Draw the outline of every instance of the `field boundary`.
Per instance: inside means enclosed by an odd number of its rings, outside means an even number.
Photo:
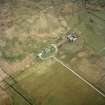
[[[105,98],[105,93],[104,93],[98,89],[91,83],[85,79],[73,70],[69,67],[62,62],[64,61],[62,61],[56,57],[53,57],[57,62],[63,66],[68,70],[70,71],[81,80],[83,81],[97,92],[102,96]]]

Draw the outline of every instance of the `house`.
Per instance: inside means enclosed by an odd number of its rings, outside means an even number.
[[[77,34],[75,33],[77,32],[71,32],[67,34],[67,40],[70,42],[75,42],[78,38]]]

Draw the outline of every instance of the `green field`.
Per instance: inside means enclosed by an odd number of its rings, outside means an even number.
[[[104,85],[105,77],[105,19],[104,21],[105,15],[105,10],[98,11],[94,11],[86,9],[81,8],[75,12],[75,9],[78,9],[77,5],[73,5],[69,0],[65,0],[65,2],[62,0],[55,0],[55,4],[49,0],[44,1],[44,0],[23,0],[14,5],[12,3],[12,7],[13,16],[10,16],[14,19],[13,26],[7,29],[4,36],[0,37],[0,57],[5,63],[3,64],[8,64],[7,67],[13,65],[14,71],[21,67],[25,71],[20,71],[13,74],[14,80],[6,79],[11,86],[7,86],[9,95],[12,102],[8,105],[105,105],[105,98],[97,92],[91,87],[81,80],[66,68],[57,62],[52,56],[54,56],[63,62],[69,67],[71,68],[77,73],[96,87],[105,94],[105,83]],[[59,43],[63,42],[66,38],[66,32],[76,32],[79,36],[77,41],[72,43],[73,42],[66,41],[62,46],[57,48],[57,52],[55,52],[55,48],[49,45],[53,44],[57,46]],[[50,58],[42,60],[37,55],[42,52],[47,48],[47,52],[42,53],[42,58]],[[28,59],[31,63],[28,64]],[[73,13],[69,12],[72,10]],[[31,104],[26,101],[28,100]]]
[[[27,70],[22,74],[20,76],[16,76],[16,80],[18,81],[18,85],[16,84],[12,85],[18,90],[23,92],[20,92],[25,95],[30,101],[36,105],[104,105],[105,103],[105,99],[94,90],[86,84],[79,79],[64,67],[53,60],[43,61],[38,61],[36,60],[34,65]],[[105,25],[100,19],[95,18],[94,23],[89,23],[89,18],[90,14],[89,14],[85,11],[83,11],[83,12],[78,15],[80,16],[75,16],[65,17],[69,23],[70,27],[74,27],[72,31],[81,32],[79,41],[76,43],[68,43],[64,45],[64,46],[60,48],[58,53],[56,56],[60,59],[62,59],[65,63],[71,65],[70,61],[73,57],[77,56],[78,52],[85,51],[88,56],[88,57],[92,54],[100,56],[101,55],[100,50],[105,46],[105,42],[103,38],[102,33],[100,33],[100,31],[102,32],[103,28]],[[29,105],[24,101],[21,96],[18,96],[12,89],[11,93],[13,93],[12,96],[12,101],[13,105]],[[35,50],[35,52],[41,51],[41,49],[49,43],[53,42],[53,39],[52,42],[48,41],[48,43],[43,44],[39,41],[41,47]],[[78,71],[78,66],[79,58],[76,64],[78,65],[73,64],[73,68],[77,69]],[[100,12],[95,14],[97,14],[97,15],[101,14]],[[97,30],[98,32],[99,30],[99,35],[97,35]],[[54,40],[54,42],[58,42],[55,39]],[[99,26],[101,28],[98,30]],[[84,59],[86,58],[87,60],[87,55]],[[80,58],[80,62],[81,60],[82,58]],[[71,21],[68,20],[69,18]],[[34,55],[37,54],[36,52]],[[86,16],[86,18],[83,17]],[[64,58],[61,57],[64,56]],[[98,22],[97,24],[95,23]]]
[[[35,60],[35,64],[23,73],[15,78],[18,82],[17,84],[13,84],[13,86],[29,99],[33,104],[38,105],[105,105],[105,98],[100,95],[94,90],[82,81],[79,79],[64,67],[53,60],[43,61],[43,62],[39,60],[40,61]],[[69,27],[73,27],[73,31],[80,31],[81,33],[79,41],[76,43],[69,43],[65,44],[62,48],[60,48],[58,53],[56,56],[60,59],[62,59],[65,63],[71,65],[70,61],[73,57],[77,55],[77,53],[84,49],[86,50],[89,55],[92,51],[95,54],[100,54],[99,52],[105,45],[104,41],[103,36],[98,36],[96,33],[97,30],[92,29],[97,25],[95,23],[91,24],[88,24],[88,16],[83,20],[82,21],[84,15],[88,15],[88,14],[84,12],[80,14],[80,17],[74,16],[75,17],[70,17],[70,20],[72,20],[70,24],[71,26]],[[12,105],[28,105],[28,103],[20,96],[11,89],[10,89],[12,101],[11,100]],[[49,42],[44,44],[39,41],[38,44],[40,43],[40,47],[39,48],[35,47],[34,51],[33,49],[34,48],[33,46],[32,51],[30,47],[28,51],[26,45],[24,48],[27,53],[31,53],[30,52],[34,53],[34,57],[38,54],[35,52],[41,51],[42,48],[47,45],[51,41],[47,41]],[[99,25],[103,25],[102,29],[104,25],[97,17],[95,21],[99,22],[100,24],[96,23]],[[32,45],[37,42],[33,41]],[[77,23],[71,23],[75,21],[76,22],[77,20]],[[75,65],[75,70],[76,68],[75,64],[74,63],[73,68]],[[65,18],[69,19],[69,16]],[[77,25],[76,29],[75,25]],[[64,56],[63,60],[62,56]],[[56,42],[55,39],[54,42]],[[62,52],[61,54],[59,53]]]
[[[52,59],[53,60],[50,60],[34,64],[31,68],[22,74],[18,77],[16,77],[16,79],[18,82],[18,84],[14,84],[13,86],[19,90],[18,86],[21,86],[21,90],[20,91],[23,89],[26,92],[20,92],[25,95],[28,99],[30,97],[35,100],[30,102],[36,103],[34,104],[37,105],[75,105],[104,105],[105,103],[105,99],[94,90],[86,84],[79,79],[64,67],[60,64],[56,62]],[[14,92],[12,90],[13,94],[13,105],[28,105],[25,103],[23,104],[22,98],[19,98],[19,96],[15,96]]]

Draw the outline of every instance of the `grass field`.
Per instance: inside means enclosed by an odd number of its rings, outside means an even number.
[[[105,17],[105,12],[103,11],[96,11],[98,12],[89,11],[92,13],[88,13],[88,11],[83,11],[77,15],[71,16],[66,16],[65,20],[66,19],[67,20],[70,27],[73,27],[72,30],[80,33],[80,37],[76,43],[70,43],[66,44],[62,47],[59,50],[59,52],[56,57],[57,57],[67,64],[71,67],[71,65],[73,69],[85,78],[91,82],[96,86],[102,90],[104,91],[104,84],[103,86],[104,77],[101,75],[104,74],[104,68],[102,65],[104,65],[104,59],[105,49],[104,51],[105,43],[105,30],[104,32],[105,22],[102,18]],[[90,20],[91,19],[94,21],[90,22]],[[99,18],[100,16],[101,18]],[[100,64],[101,63],[101,66]]]
[[[32,97],[33,100],[34,98],[35,105],[73,105],[104,105],[105,103],[105,99],[90,87],[79,79],[64,67],[60,64],[56,62],[52,59],[53,60],[43,61],[45,62],[36,63],[35,65],[25,72],[18,77],[16,77],[17,82],[18,80],[18,85],[16,84],[12,85],[15,87],[19,90],[18,86],[22,86],[20,87],[29,95],[24,94],[24,92],[21,93],[27,96],[25,97]],[[21,98],[17,97],[17,96],[15,97],[16,94],[13,94],[13,105],[28,105],[21,102],[23,102]],[[21,103],[18,103],[19,102]]]
[[[13,26],[7,29],[6,30],[4,36],[0,37],[0,58],[2,59],[14,68],[12,69],[20,68],[24,69],[24,72],[17,73],[13,74],[17,83],[15,83],[9,79],[8,82],[18,91],[23,95],[34,105],[105,105],[105,98],[103,97],[93,89],[60,64],[51,58],[43,61],[37,57],[38,53],[51,44],[56,44],[56,45],[62,41],[67,31],[74,32],[78,33],[79,37],[77,41],[73,43],[68,42],[60,47],[56,55],[55,56],[62,61],[76,72],[86,79],[103,92],[105,92],[105,62],[105,20],[104,22],[105,12],[103,11],[94,11],[82,10],[82,9],[78,12],[70,14],[72,10],[71,5],[77,10],[75,6],[68,3],[62,4],[64,2],[61,0],[56,0],[55,6],[50,0],[46,0],[46,2],[42,2],[45,0],[35,0],[36,2],[33,3],[34,0],[31,0],[26,2],[23,0],[20,2],[17,1],[17,5],[13,5],[13,19],[14,19]],[[8,90],[11,100],[11,105],[29,105],[24,99],[11,88],[9,86]],[[23,66],[21,63],[26,57],[31,54],[32,56],[27,59],[32,61],[32,65],[24,62],[28,61],[23,61]],[[21,67],[16,66],[12,66],[12,64],[17,64],[20,63]]]
[[[72,73],[68,71],[61,65],[54,61],[51,61],[49,60],[50,61],[38,62],[32,67],[31,67],[18,77],[16,77],[17,82],[18,80],[18,84],[21,88],[21,89],[25,91],[25,94],[22,90],[22,94],[24,94],[27,98],[31,97],[32,103],[35,103],[35,105],[79,105],[104,105],[105,103],[105,99],[94,90],[86,84],[76,77]],[[82,50],[82,49],[86,49],[89,56],[89,51],[91,54],[91,52],[95,54],[98,53],[99,50],[104,47],[105,44],[103,38],[99,36],[97,36],[93,30],[90,25],[84,24],[84,22],[83,21],[80,25],[79,23],[79,28],[74,28],[75,31],[81,30],[83,31],[81,35],[81,42],[77,42],[76,44],[71,44],[70,46],[68,42],[68,44],[63,46],[63,48],[59,49],[62,53],[60,56],[58,52],[58,57],[64,56],[65,55],[64,59],[62,60],[66,63],[70,64],[72,63],[68,63],[72,57],[78,55],[76,54]],[[12,101],[13,105],[27,105],[27,104],[22,98],[12,91],[13,93]],[[17,90],[19,89],[16,83],[15,85],[13,86],[17,88]],[[77,67],[78,69],[78,66],[74,67],[76,68]],[[73,67],[75,65],[74,63]],[[86,21],[88,20],[83,20]],[[83,41],[85,40],[86,42]],[[97,43],[100,42],[102,43]],[[15,96],[16,94],[16,98]]]

